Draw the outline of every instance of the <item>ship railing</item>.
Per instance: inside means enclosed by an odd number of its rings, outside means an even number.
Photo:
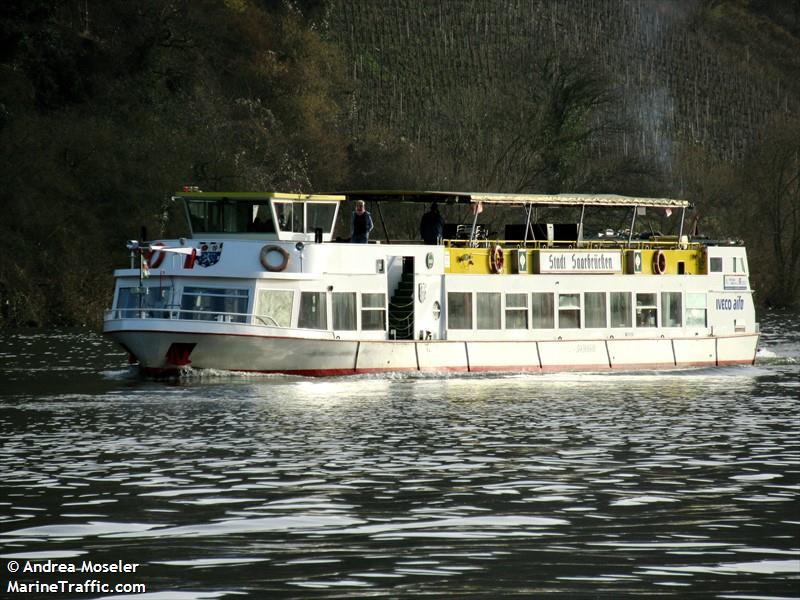
[[[447,248],[483,247],[488,248],[498,245],[507,248],[521,248],[537,250],[558,249],[611,250],[655,250],[681,249],[700,250],[707,244],[696,242],[682,242],[675,236],[665,236],[665,238],[638,239],[630,241],[618,239],[598,240],[530,240],[526,241],[520,240],[492,239],[479,240],[475,243],[468,240],[454,239],[443,240],[443,245]]]
[[[248,324],[274,328],[289,329],[289,327],[280,325],[271,315],[256,315],[249,313],[240,313],[198,309],[194,310],[169,307],[144,307],[142,308],[124,308],[110,309],[105,312],[105,320],[134,319],[160,319],[175,320],[208,321],[223,323]]]

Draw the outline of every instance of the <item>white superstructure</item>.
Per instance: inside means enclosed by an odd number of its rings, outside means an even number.
[[[122,345],[147,373],[157,375],[192,368],[327,375],[385,371],[512,371],[650,369],[753,363],[758,337],[745,247],[728,242],[696,242],[682,235],[684,201],[600,196],[550,196],[422,192],[363,192],[333,195],[186,192],[174,197],[185,204],[191,231],[187,238],[146,243],[131,242],[131,268],[117,270],[113,308],[106,313],[104,332]],[[446,225],[442,243],[433,246],[417,242],[354,244],[333,239],[340,202],[358,198],[372,200],[378,207],[387,202],[431,202],[470,209],[468,223]],[[621,236],[610,230],[603,238],[583,238],[585,207],[623,208],[632,210],[631,229]],[[681,212],[681,231],[675,236],[633,237],[635,219],[644,209]],[[479,221],[497,205],[519,206],[524,217],[499,236],[482,235]],[[536,207],[579,207],[582,218],[570,224],[537,224],[531,219]]]

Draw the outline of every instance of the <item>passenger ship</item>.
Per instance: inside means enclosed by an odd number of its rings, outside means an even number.
[[[601,195],[550,195],[426,192],[356,192],[333,195],[272,193],[210,193],[190,189],[172,197],[186,210],[187,237],[149,242],[130,241],[131,267],[115,271],[116,284],[112,307],[105,315],[103,332],[120,344],[147,375],[162,376],[190,368],[324,376],[403,371],[529,372],[710,367],[753,363],[759,338],[745,249],[740,242],[691,239],[683,232],[688,201]],[[418,203],[420,214],[426,204],[437,201],[450,221],[456,212],[464,222],[446,224],[438,244],[384,239],[359,245],[333,237],[342,202],[364,199],[382,222],[385,203]],[[678,235],[635,235],[637,215],[676,212]],[[583,237],[586,212],[623,210],[625,229]],[[501,235],[487,231],[483,223],[492,210],[502,213],[513,214]],[[540,214],[552,214],[555,208],[574,214],[568,223],[538,223]]]

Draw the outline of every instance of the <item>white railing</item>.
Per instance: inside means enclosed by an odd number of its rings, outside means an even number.
[[[206,310],[194,310],[171,307],[158,308],[147,307],[143,308],[122,308],[105,310],[105,321],[124,319],[158,319],[177,320],[210,321],[222,323],[231,323],[255,325],[276,328],[289,329],[282,326],[272,317],[268,315],[255,315],[248,313],[240,313]]]

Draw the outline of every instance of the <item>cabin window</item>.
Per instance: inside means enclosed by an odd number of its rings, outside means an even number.
[[[707,327],[706,293],[686,293],[686,327]]]
[[[362,301],[361,312],[362,330],[385,330],[386,313],[385,306],[385,295],[381,293],[365,293],[360,296]]]
[[[303,232],[303,203],[297,202],[290,202],[274,201],[274,206],[280,230],[286,232]]]
[[[531,294],[532,322],[532,328],[537,329],[554,329],[554,296],[552,293],[540,292],[535,292]]]
[[[657,294],[653,293],[636,293],[636,327],[657,327],[658,323],[657,314]]]
[[[606,292],[587,292],[584,294],[585,312],[585,327],[590,328],[607,328],[606,303]]]
[[[247,320],[247,311],[249,296],[248,289],[203,287],[184,287],[181,303],[181,319],[198,320],[212,320],[243,323]]]
[[[501,293],[477,293],[477,329],[501,329]]]
[[[524,293],[508,293],[506,297],[505,319],[506,329],[528,329],[528,309],[527,304],[528,296]]]
[[[301,292],[298,320],[298,328],[327,330],[326,292]]]
[[[332,296],[333,330],[352,331],[357,329],[356,292],[334,292]]]
[[[631,294],[627,292],[610,292],[611,326],[614,328],[632,328]]]
[[[123,287],[119,289],[116,302],[117,318],[169,318],[169,311],[160,309],[167,309],[172,302],[172,287],[148,286],[146,287]]]
[[[258,294],[258,301],[256,315],[256,323],[274,327],[290,327],[291,323],[293,304],[294,292],[289,290],[260,290]]]
[[[472,329],[472,294],[469,292],[448,292],[447,306],[448,318],[448,329]]]
[[[306,232],[313,233],[315,229],[319,228],[326,233],[332,231],[336,212],[337,204],[334,202],[311,202],[306,204],[307,217]]]
[[[709,260],[709,268],[710,272],[722,272],[723,268],[723,262],[721,257],[710,257]]]
[[[580,328],[580,315],[581,305],[580,294],[559,294],[558,328],[562,329],[575,328]]]
[[[682,305],[680,292],[661,292],[661,327],[682,327]]]

